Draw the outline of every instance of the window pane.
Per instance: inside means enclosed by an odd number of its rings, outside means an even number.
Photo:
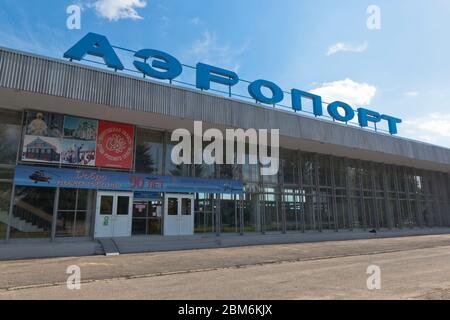
[[[75,210],[76,208],[76,203],[77,189],[60,189],[59,206],[59,210]]]
[[[136,160],[136,171],[145,173],[162,174],[162,162],[163,152],[162,135],[160,132],[143,129],[138,128],[137,133]]]
[[[174,147],[174,145],[168,144],[167,146],[165,164],[165,173],[166,175],[175,176],[191,176],[191,166],[189,165],[183,164],[177,165],[173,163],[171,156],[172,151]]]
[[[75,225],[75,232],[74,236],[77,237],[86,237],[90,235],[90,223],[91,225],[90,217],[91,217],[90,213],[83,211],[82,212],[78,211],[77,210]]]
[[[244,195],[243,207],[244,213],[244,232],[261,232],[261,220],[260,213],[258,210],[258,199],[259,195],[256,193],[252,193],[247,189]]]
[[[119,196],[118,198],[117,211],[117,215],[127,215],[130,213],[129,211],[130,197],[126,196]]]
[[[113,196],[102,196],[101,198],[100,215],[112,215],[113,207]]]
[[[132,221],[132,234],[135,235],[145,235],[146,233],[146,223],[147,219],[143,218],[134,218]]]
[[[14,175],[14,174],[13,170],[9,169],[0,168],[0,179],[8,180],[12,180]]]
[[[149,218],[147,221],[148,226],[147,227],[147,231],[149,235],[161,235],[161,219],[159,218]]]
[[[178,199],[176,198],[169,198],[168,201],[168,215],[178,215]]]
[[[192,206],[192,201],[191,199],[183,198],[182,201],[182,215],[190,215],[192,214],[191,210]]]
[[[221,226],[221,233],[239,233],[239,212],[236,205],[234,200],[232,198],[226,200],[224,199],[220,201]]]
[[[15,164],[17,156],[17,152],[20,144],[21,130],[21,118],[20,113],[2,110],[0,112],[0,141],[2,142],[0,145],[0,164]]]
[[[148,207],[148,202],[135,202],[133,206],[133,218],[145,218],[147,217]]]
[[[12,186],[8,183],[0,183],[0,240],[2,240],[6,238],[6,231],[9,214],[9,210],[11,193]]]
[[[73,236],[74,228],[75,212],[58,212],[57,219],[57,221],[56,236],[61,237],[71,237]]]
[[[89,202],[90,194],[92,197],[92,190],[83,189],[79,189],[78,192],[78,198],[77,209],[78,211],[82,210],[83,211],[87,210],[88,202]]]
[[[13,214],[14,218],[11,227],[11,238],[21,238],[25,237],[30,238],[46,238],[51,236],[52,223],[53,217],[53,208],[55,193],[55,188],[50,188],[17,187],[15,195],[15,204]]]

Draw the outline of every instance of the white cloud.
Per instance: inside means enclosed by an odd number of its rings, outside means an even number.
[[[348,79],[326,83],[325,83],[320,87],[311,91],[311,93],[322,96],[325,101],[330,102],[338,100],[349,104],[353,106],[366,106],[370,105],[371,101],[374,97],[377,91],[376,87],[370,85],[365,83],[358,83],[352,80],[347,78]]]
[[[407,93],[406,91],[404,95],[410,97],[415,97],[419,95],[419,92],[415,91],[408,91]]]
[[[353,52],[360,53],[366,51],[368,48],[368,42],[365,42],[361,44],[354,44],[346,42],[339,42],[329,47],[327,53],[328,56],[335,54],[339,52]]]
[[[216,34],[208,31],[205,31],[200,38],[194,41],[188,53],[188,57],[186,59],[191,63],[203,62],[220,67],[232,69],[237,72],[239,69],[239,58],[246,49],[246,44],[238,48],[235,48],[228,44],[218,41]]]
[[[143,19],[138,13],[135,9],[140,9],[145,8],[147,4],[145,0],[97,0],[91,5],[97,12],[100,16],[106,18],[111,21],[117,21],[121,19],[130,19],[134,20]]]
[[[415,139],[445,146],[450,148],[450,113],[443,113],[435,112],[422,117],[407,121],[404,121],[403,128],[400,133],[404,132],[404,136]]]
[[[190,21],[193,25],[198,26],[202,25],[204,24],[202,20],[198,17],[195,17],[190,20]]]

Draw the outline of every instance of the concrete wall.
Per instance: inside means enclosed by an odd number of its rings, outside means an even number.
[[[184,124],[187,128],[193,120],[202,120],[209,126],[220,127],[280,129],[282,145],[288,148],[316,152],[393,164],[404,165],[418,168],[450,172],[450,149],[410,140],[372,132],[319,119],[311,118],[287,111],[283,111],[213,95],[199,91],[171,86],[104,70],[0,48],[0,106],[21,109],[39,109],[110,119],[166,129],[172,129]],[[115,116],[110,115],[113,108]]]

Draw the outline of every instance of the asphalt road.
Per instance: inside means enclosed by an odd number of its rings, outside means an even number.
[[[127,255],[115,257],[101,257],[66,258],[0,262],[0,299],[450,299],[450,236],[445,235],[333,242],[263,246]],[[81,269],[81,290],[68,290],[65,282],[67,278],[66,269],[69,265],[78,265]],[[378,265],[381,271],[381,290],[367,290],[367,268],[371,265]]]

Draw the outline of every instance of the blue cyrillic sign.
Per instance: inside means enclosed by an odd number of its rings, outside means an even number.
[[[158,79],[172,80],[182,74],[182,64],[174,57],[164,52],[152,49],[144,49],[136,52],[135,57],[144,61],[137,60],[133,62],[135,68],[145,75]],[[107,66],[116,70],[123,70],[124,67],[111,45],[105,36],[93,33],[89,33],[64,54],[65,58],[81,61],[86,55],[93,55],[102,58]],[[235,72],[198,62],[196,69],[196,88],[203,90],[209,90],[213,82],[231,88],[239,83],[239,77]],[[261,78],[249,84],[248,89],[249,95],[258,102],[269,104],[279,104],[284,98],[284,92],[277,84]],[[361,127],[368,127],[370,123],[376,123],[387,120],[390,134],[397,134],[397,126],[403,120],[387,115],[382,115],[375,111],[361,108],[357,111],[358,122]],[[303,111],[302,98],[309,99],[313,101],[313,112],[315,116],[323,116],[322,97],[296,89],[291,89],[291,95],[292,99],[291,104],[293,111]],[[330,104],[327,111],[335,121],[348,122],[357,117],[352,107],[343,102],[335,101]],[[272,96],[266,96],[261,88],[268,88]],[[345,113],[343,116],[340,111]]]

